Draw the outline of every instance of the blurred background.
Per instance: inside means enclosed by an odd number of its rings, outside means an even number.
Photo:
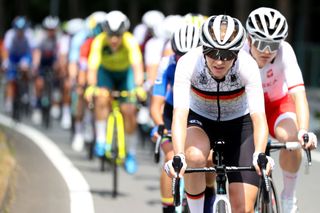
[[[306,85],[310,87],[318,87],[320,84],[320,33],[316,28],[320,19],[320,1],[316,0],[224,0],[222,1],[212,0],[118,0],[38,0],[0,0],[0,38],[3,38],[5,31],[10,27],[12,19],[18,15],[24,15],[28,17],[33,25],[41,22],[45,16],[50,14],[59,16],[60,20],[66,21],[72,18],[84,18],[95,11],[103,11],[107,12],[115,9],[120,10],[128,16],[131,22],[131,30],[141,19],[141,17],[146,11],[154,9],[161,10],[165,15],[176,14],[183,15],[190,12],[201,13],[208,16],[216,14],[228,14],[236,17],[244,23],[251,10],[261,6],[266,6],[275,8],[282,12],[287,18],[289,25],[289,35],[287,39],[293,46],[296,52],[304,77]]]

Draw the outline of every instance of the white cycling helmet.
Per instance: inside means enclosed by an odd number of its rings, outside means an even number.
[[[120,11],[115,10],[110,12],[109,12],[106,17],[106,19],[102,24],[104,31],[105,31],[110,35],[121,35],[125,32],[129,30],[130,24],[130,22],[127,16]]]
[[[265,40],[276,41],[283,40],[287,37],[288,33],[288,25],[285,17],[278,11],[274,9],[265,7],[260,7],[250,13],[246,22],[246,28],[249,34],[250,35],[256,38],[262,39]]]
[[[42,22],[42,24],[43,28],[51,30],[57,29],[59,27],[60,21],[58,17],[54,16],[47,16],[47,18],[46,16]]]
[[[171,46],[173,51],[177,54],[182,55],[189,51],[189,50],[198,46],[200,41],[200,35],[199,28],[196,26],[192,24],[186,24],[176,31],[175,31],[171,40]]]
[[[157,25],[161,23],[164,19],[165,18],[164,14],[160,11],[156,10],[149,10],[151,11],[147,11],[142,17],[142,23],[144,23],[148,28],[152,29]]]
[[[75,34],[84,28],[85,28],[85,23],[83,19],[79,18],[72,18],[74,19],[70,19],[66,24],[65,29],[68,34],[73,35]]]
[[[221,49],[225,49],[229,50],[238,51],[242,48],[246,38],[246,32],[240,21],[237,19],[227,15],[220,15],[216,16],[212,16],[207,19],[204,23],[201,28],[201,32],[200,39],[204,47]],[[221,38],[221,27],[225,25],[226,27],[225,35]]]
[[[180,15],[168,15],[155,29],[155,33],[156,37],[158,37],[166,39],[171,39],[172,36],[174,32],[184,24],[185,24],[183,17]]]
[[[107,13],[102,11],[97,11],[95,12],[94,12],[87,17],[85,21],[86,22],[86,26],[89,30],[93,30],[97,25],[98,24],[103,22],[107,20],[106,19]]]

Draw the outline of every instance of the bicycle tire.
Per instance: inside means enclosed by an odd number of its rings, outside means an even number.
[[[219,200],[216,205],[216,211],[213,213],[231,213],[231,211],[229,211],[227,202],[224,200]]]
[[[118,137],[117,132],[118,130],[117,123],[116,123],[113,134],[112,147],[112,183],[112,197],[115,198],[117,197],[118,193],[118,165],[117,161],[118,157]]]
[[[257,198],[255,206],[255,213],[280,213],[280,206],[278,198],[276,189],[271,178],[269,178],[270,186],[270,191],[267,193],[265,191],[263,187],[259,187],[258,195]]]

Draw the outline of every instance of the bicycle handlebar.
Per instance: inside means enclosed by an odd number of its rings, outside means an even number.
[[[164,125],[160,125],[159,124],[158,129],[157,131],[160,136],[157,139],[155,146],[154,157],[155,163],[158,163],[160,158],[160,144],[163,136],[164,130],[165,129]]]
[[[266,172],[266,168],[267,166],[268,160],[265,153],[260,153],[258,157],[258,164],[261,170],[262,178],[263,179],[265,188],[268,193],[270,189],[270,184],[268,176]]]
[[[283,149],[290,150],[297,150],[303,148],[300,142],[288,142],[284,143],[276,142],[271,142],[269,141],[267,145],[267,150]],[[308,147],[308,149],[304,149],[306,153],[308,166],[311,166],[312,164],[311,151]],[[304,134],[303,136],[304,144],[306,144],[309,140],[309,136],[308,134]]]
[[[306,149],[303,149],[306,151],[307,161],[308,159],[308,164],[310,167],[312,163],[311,154],[310,148]],[[303,137],[304,144],[307,144],[309,140],[309,136],[308,134],[304,134]]]
[[[181,158],[178,156],[174,156],[172,164],[175,171],[177,175],[177,177],[175,178],[173,178],[172,192],[174,200],[174,204],[175,206],[179,206],[181,204],[180,197],[180,179],[178,174],[179,174],[181,169],[183,165],[182,166]]]

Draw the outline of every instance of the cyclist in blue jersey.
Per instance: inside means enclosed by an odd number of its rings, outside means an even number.
[[[31,68],[32,60],[32,52],[34,45],[32,41],[32,32],[29,26],[29,22],[26,17],[22,16],[17,16],[12,22],[12,28],[8,30],[5,34],[4,41],[4,54],[6,58],[3,58],[2,67],[6,73],[6,77],[7,81],[5,98],[5,111],[9,113],[12,111],[13,100],[14,96],[14,83],[17,77],[18,70],[27,74]]]

